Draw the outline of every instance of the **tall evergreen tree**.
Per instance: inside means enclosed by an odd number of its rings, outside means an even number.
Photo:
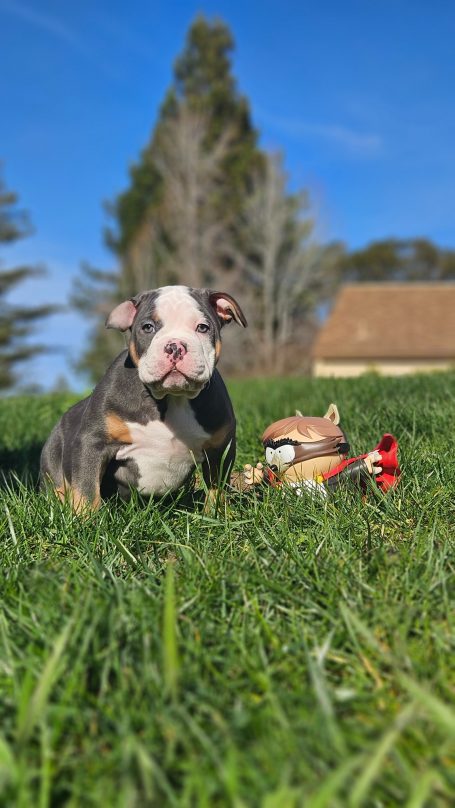
[[[105,273],[85,266],[72,300],[79,309],[94,317],[95,325],[90,347],[78,365],[95,380],[109,360],[121,346],[119,335],[105,332],[100,319],[116,301],[135,293],[141,288],[149,288],[171,282],[185,282],[185,266],[180,267],[180,277],[175,275],[176,261],[168,261],[174,247],[177,255],[180,245],[174,245],[165,185],[167,177],[163,176],[163,153],[167,148],[169,126],[189,115],[206,123],[203,148],[210,156],[223,142],[223,152],[218,181],[210,189],[210,207],[224,222],[231,221],[231,238],[241,237],[234,226],[246,196],[252,192],[253,180],[263,164],[263,156],[257,146],[257,134],[252,124],[247,100],[239,92],[231,70],[232,36],[227,26],[221,21],[210,22],[199,16],[190,28],[183,51],[175,63],[174,80],[165,97],[151,139],[130,171],[130,186],[107,207],[112,223],[105,233],[105,240],[115,256],[119,269],[117,273]],[[229,268],[229,258],[225,255],[225,268]]]
[[[131,185],[107,208],[114,220],[114,226],[106,232],[107,243],[120,258],[124,258],[148,214],[159,207],[162,197],[162,176],[155,162],[156,150],[168,122],[178,115],[181,104],[209,121],[206,143],[207,148],[212,148],[228,128],[231,134],[224,161],[226,181],[220,192],[218,203],[220,208],[238,212],[244,195],[251,187],[252,178],[263,158],[257,147],[257,133],[252,124],[247,99],[238,92],[231,70],[231,54],[234,44],[229,28],[221,21],[210,22],[199,16],[189,30],[184,50],[175,62],[173,83],[167,93],[154,131],[138,162],[130,169]]]
[[[5,270],[0,262],[0,389],[5,390],[14,386],[18,379],[16,365],[32,358],[35,354],[45,351],[46,346],[28,343],[27,339],[33,332],[35,323],[55,311],[56,307],[50,305],[35,307],[10,305],[6,299],[9,292],[17,285],[29,278],[42,274],[42,270],[28,266],[19,266]],[[14,192],[8,191],[0,177],[0,245],[8,245],[31,234],[31,227],[28,215],[17,208],[17,196]]]

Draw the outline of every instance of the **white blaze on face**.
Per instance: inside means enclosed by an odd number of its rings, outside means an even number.
[[[146,352],[138,362],[139,376],[143,382],[150,385],[155,396],[162,397],[169,393],[175,395],[196,396],[209,380],[214,370],[216,359],[212,333],[201,333],[196,330],[200,323],[210,323],[209,319],[204,313],[185,286],[169,286],[161,289],[155,305],[155,313],[160,327]],[[173,370],[165,346],[175,341],[181,341],[186,346],[186,353]]]

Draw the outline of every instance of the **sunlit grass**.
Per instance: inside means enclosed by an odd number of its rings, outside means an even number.
[[[221,506],[218,518],[185,507],[108,503],[85,521],[75,517],[67,507],[46,498],[34,488],[39,450],[55,419],[70,403],[68,395],[3,401],[0,406],[0,455],[7,474],[0,494],[1,564],[0,667],[0,804],[26,806],[260,805],[269,808],[340,806],[446,806],[455,797],[455,742],[454,671],[455,375],[444,374],[395,380],[366,377],[356,381],[305,380],[231,384],[238,420],[238,465],[261,459],[259,437],[267,424],[296,410],[321,416],[332,399],[338,406],[355,454],[372,448],[385,430],[399,438],[403,476],[398,490],[364,500],[355,493],[341,491],[327,504],[268,490],[263,500],[245,496]]]

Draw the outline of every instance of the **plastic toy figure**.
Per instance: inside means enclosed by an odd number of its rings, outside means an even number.
[[[363,490],[367,488],[369,480],[373,480],[380,489],[385,491],[397,484],[400,474],[397,455],[398,445],[393,435],[385,433],[374,450],[358,457],[348,459],[349,444],[339,424],[340,419],[337,406],[331,403],[324,417],[305,417],[299,412],[294,416],[283,419],[272,424],[266,429],[262,437],[265,453],[266,465],[259,463],[254,467],[246,465],[243,473],[232,479],[233,487],[242,490],[247,490],[256,485],[262,483],[277,487],[286,485],[294,489],[299,496],[305,491],[313,492],[325,497],[345,481],[350,481]]]

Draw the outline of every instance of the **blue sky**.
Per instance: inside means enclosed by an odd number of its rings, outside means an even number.
[[[19,192],[23,206],[30,211],[36,231],[35,236],[4,251],[4,262],[28,260],[48,266],[48,278],[18,287],[15,297],[32,301],[65,301],[82,260],[110,269],[113,260],[102,244],[102,230],[106,223],[102,203],[126,187],[128,167],[148,139],[160,103],[172,77],[172,63],[183,46],[186,30],[197,12],[225,19],[235,37],[234,70],[240,89],[250,99],[252,114],[264,147],[283,150],[292,186],[310,188],[322,238],[341,239],[353,248],[385,236],[428,236],[440,245],[455,247],[455,57],[455,5],[447,0],[343,0],[310,1],[238,0],[163,2],[136,0],[80,0],[72,3],[53,0],[0,0],[0,157],[7,186]],[[35,359],[24,372],[24,381],[38,381],[48,388],[62,372],[77,389],[84,385],[70,369],[86,340],[86,323],[74,313],[54,316],[42,328],[41,339],[60,348],[54,356]]]

